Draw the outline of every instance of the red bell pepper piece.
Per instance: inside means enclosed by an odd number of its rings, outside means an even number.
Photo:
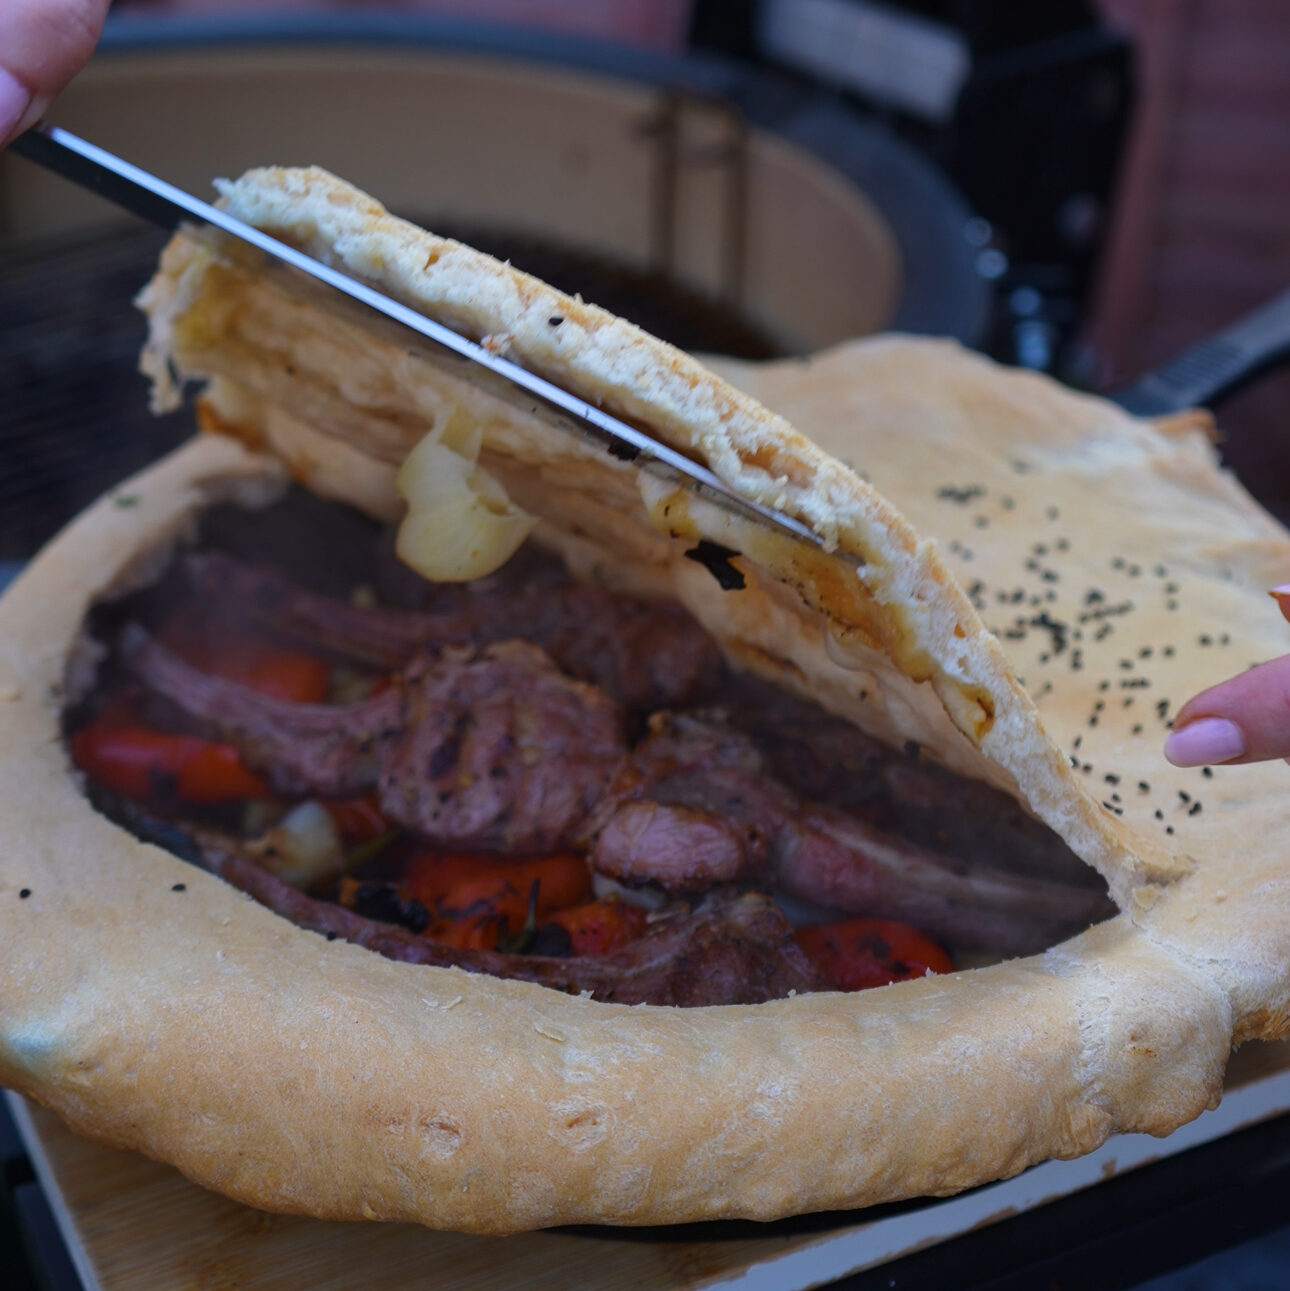
[[[73,734],[68,742],[75,762],[97,785],[133,799],[163,799],[171,797],[197,805],[211,805],[272,796],[266,781],[243,764],[235,747],[193,736],[164,733],[137,726],[117,726],[94,723]]]
[[[953,971],[953,964],[947,953],[914,927],[896,921],[862,917],[797,929],[795,941],[812,961],[843,991],[858,990],[923,976],[930,972],[939,974]]]
[[[561,925],[569,934],[573,956],[602,955],[641,936],[648,926],[646,912],[615,897],[607,898],[553,912],[545,922]]]
[[[495,949],[503,919],[510,934],[518,933],[527,919],[533,887],[537,883],[536,918],[544,922],[553,911],[585,901],[591,894],[590,872],[584,858],[568,853],[518,859],[468,853],[421,853],[408,863],[402,881],[407,891],[436,915],[426,935],[453,945]]]
[[[367,795],[360,797],[322,800],[322,805],[330,815],[346,845],[366,843],[390,832],[391,826],[381,811],[375,795]]]

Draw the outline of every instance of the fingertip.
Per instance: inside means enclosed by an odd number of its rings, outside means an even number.
[[[8,69],[0,66],[0,146],[5,145],[25,127],[27,116],[32,105],[32,94]]]
[[[1165,742],[1164,753],[1167,760],[1177,767],[1192,767],[1230,762],[1243,756],[1247,750],[1247,741],[1240,727],[1234,722],[1225,718],[1210,717],[1199,719],[1172,730]]]

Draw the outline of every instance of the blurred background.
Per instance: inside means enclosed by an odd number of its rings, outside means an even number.
[[[380,5],[338,0],[117,0],[98,55],[57,104],[50,118],[204,196],[212,178],[262,163],[323,164],[436,231],[464,238],[689,348],[761,358],[805,352],[888,328],[951,337],[1004,361],[1048,372],[1080,389],[1112,390],[1290,287],[1290,1],[1269,0],[415,0]],[[101,490],[191,433],[190,414],[152,419],[135,362],[144,327],[129,301],[149,275],[163,236],[4,153],[0,157],[0,580]],[[1222,406],[1224,457],[1263,503],[1290,520],[1290,376],[1274,373]],[[1286,1232],[1153,1283],[1154,1289],[1285,1286],[1290,1238]],[[1176,1262],[1278,1222],[1275,1211],[1227,1199],[1228,1227],[1182,1243],[1169,1237],[1167,1214],[1153,1231],[1159,1246],[1099,1284],[1128,1286],[1136,1270]],[[36,1188],[16,1143],[5,1150],[6,1178]],[[0,1267],[16,1240],[0,1223]]]

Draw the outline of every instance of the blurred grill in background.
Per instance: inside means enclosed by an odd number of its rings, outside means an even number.
[[[995,306],[984,348],[1001,360],[1086,381],[1092,376],[1088,357],[1077,344],[1093,289],[1133,98],[1133,58],[1127,40],[1103,22],[1092,0],[1045,0],[1042,4],[971,0],[757,0],[705,0],[696,11],[695,38],[825,84],[923,152],[959,187],[980,218],[969,234],[978,247],[978,268],[995,286]]]

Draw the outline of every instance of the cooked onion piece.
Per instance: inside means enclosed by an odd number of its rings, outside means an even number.
[[[305,887],[341,873],[346,865],[340,834],[330,814],[318,801],[308,800],[297,805],[263,835],[251,849],[258,863],[278,877],[297,887]]]
[[[404,461],[395,482],[409,509],[397,534],[396,552],[407,565],[432,581],[465,581],[490,574],[506,562],[532,530],[537,521],[512,503],[501,485],[477,464],[482,438],[482,428],[470,423],[460,409],[424,437]]]

